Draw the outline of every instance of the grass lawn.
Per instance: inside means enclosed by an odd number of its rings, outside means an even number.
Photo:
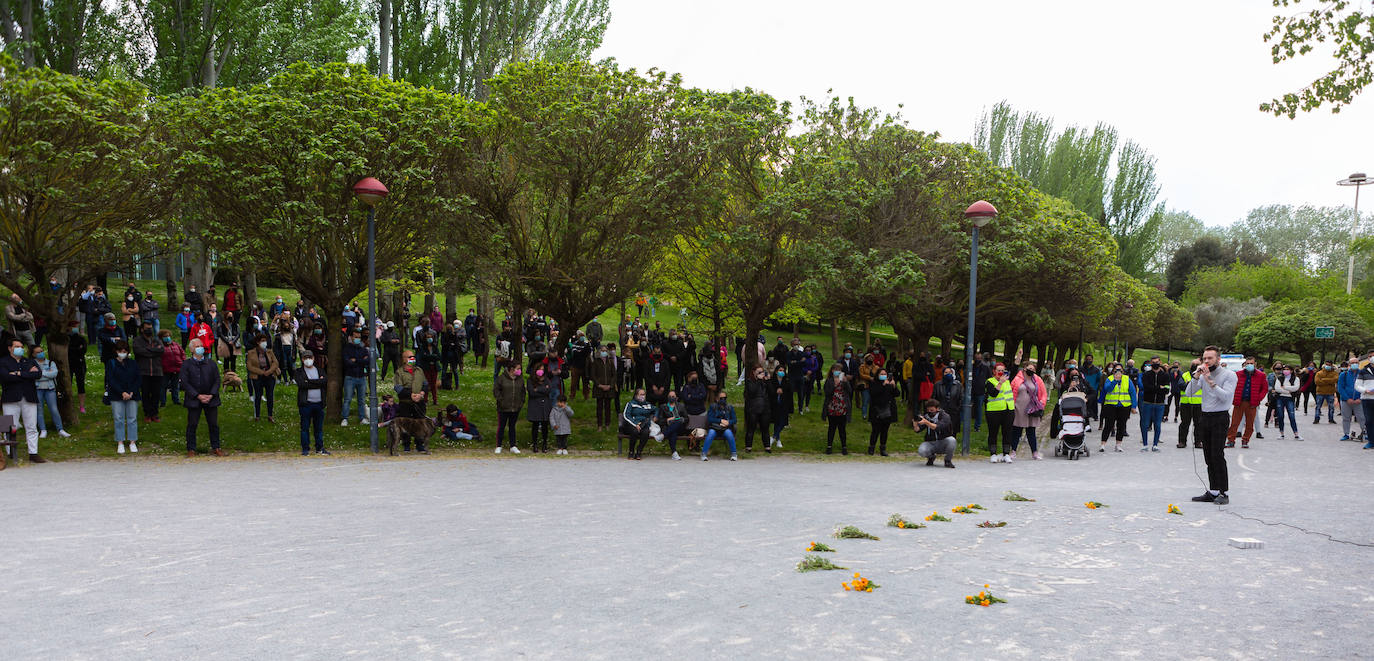
[[[253,409],[246,392],[223,392],[219,419],[224,447],[235,452],[299,452],[299,418],[295,404],[295,386],[277,385],[275,422],[267,422],[265,406],[262,420],[252,421]],[[104,370],[93,347],[88,353],[87,410],[78,423],[65,425],[73,437],[65,440],[53,434],[39,443],[41,453],[51,460],[115,455],[112,422],[108,407],[100,403]],[[495,443],[495,415],[492,394],[492,367],[476,367],[469,353],[464,377],[458,390],[440,390],[439,409],[455,402],[489,440],[452,442],[434,438],[433,448],[447,452],[490,452]],[[184,452],[186,410],[169,402],[158,423],[139,423],[140,453],[175,454]],[[794,413],[783,435],[784,453],[820,454],[824,451],[826,426],[820,415],[820,397],[816,395],[809,414]],[[615,452],[616,434],[595,432],[595,403],[577,398],[569,403],[576,410],[570,447],[573,452]],[[368,451],[368,428],[358,425],[356,407],[349,427],[326,424],[325,442],[330,451],[361,452]],[[912,453],[924,437],[898,422],[890,429],[889,453]],[[848,426],[850,452],[865,452],[870,426],[857,416]],[[666,328],[680,323],[677,307],[660,306],[652,318],[644,311],[648,322],[658,321]],[[738,367],[732,354],[728,389],[743,424],[741,389],[734,385]],[[829,331],[823,334],[802,333],[803,342],[815,343],[831,361]],[[294,291],[260,287],[259,299],[271,302],[279,293],[291,305],[298,298]],[[619,311],[613,308],[599,317],[608,337],[614,339]],[[841,328],[840,341],[862,345],[863,335],[861,330]],[[529,428],[522,415],[517,438],[522,450],[529,445]],[[166,291],[162,281],[138,281],[140,289],[151,287],[160,300]],[[178,309],[162,309],[162,327],[175,330],[174,318]],[[987,451],[984,434],[977,434],[971,443],[975,453]],[[197,438],[202,449],[208,448],[208,433],[202,421]],[[473,303],[472,295],[459,297],[459,309],[464,313]],[[1157,351],[1138,348],[1133,353],[1139,362]],[[790,331],[767,330],[770,349],[776,335],[790,336]],[[423,294],[413,298],[411,310],[423,310]],[[390,391],[390,378],[379,382],[379,394]],[[650,450],[666,454],[666,444],[650,443]],[[706,333],[689,319],[689,325],[700,338]],[[726,452],[724,443],[715,443],[712,451]],[[736,441],[743,453],[742,427]],[[762,440],[758,440],[755,454],[761,454]],[[247,374],[240,361],[239,374]]]

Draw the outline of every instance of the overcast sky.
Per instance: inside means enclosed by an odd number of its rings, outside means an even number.
[[[1039,2],[878,0],[697,0],[671,3],[658,0],[611,0],[611,24],[596,58],[613,57],[626,66],[681,72],[689,85],[715,89],[754,87],[782,99],[825,98],[826,91],[892,112],[904,103],[903,114],[913,128],[940,132],[946,140],[969,141],[980,112],[1004,98],[1017,108],[1053,115],[1059,126],[1105,122],[1117,127],[1123,139],[1135,139],[1156,156],[1162,199],[1212,225],[1230,224],[1255,206],[1278,203],[1325,205],[1351,204],[1354,190],[1334,183],[1354,171],[1374,171],[1374,88],[1336,116],[1324,109],[1289,120],[1260,113],[1257,104],[1310,81],[1334,60],[1316,53],[1297,63],[1272,64],[1264,35],[1275,11],[1268,0],[1119,2],[1048,0]],[[1373,187],[1364,189],[1366,203],[1374,205]]]

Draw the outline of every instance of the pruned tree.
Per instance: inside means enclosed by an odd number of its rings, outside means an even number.
[[[360,65],[331,64],[316,68],[303,63],[291,66],[268,83],[241,89],[224,88],[163,105],[159,117],[179,154],[176,163],[180,188],[198,190],[218,226],[212,247],[239,247],[258,256],[259,272],[272,275],[320,307],[329,329],[341,329],[343,306],[365,291],[368,283],[366,212],[351,193],[351,186],[365,176],[375,176],[392,190],[378,209],[376,264],[382,274],[424,257],[434,236],[450,236],[465,200],[452,180],[467,168],[470,113],[462,98],[373,76]],[[330,419],[339,419],[342,370],[328,372],[327,409]],[[329,365],[341,364],[341,342],[333,335],[328,343]]]
[[[147,120],[147,89],[136,83],[117,80],[92,81],[41,68],[20,69],[12,59],[0,55],[0,243],[10,267],[0,272],[0,284],[20,296],[25,306],[50,329],[48,340],[52,356],[61,369],[57,384],[64,420],[78,419],[72,405],[66,329],[77,313],[76,299],[85,283],[122,264],[121,254],[151,251],[166,233],[161,216],[170,193],[164,179],[165,160]],[[62,286],[55,292],[49,283],[56,277]]]

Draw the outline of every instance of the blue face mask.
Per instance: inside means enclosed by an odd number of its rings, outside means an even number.
[[[785,371],[778,371],[777,374],[778,377],[781,378],[785,377]]]
[[[1256,370],[1255,365],[1251,364],[1244,365],[1244,370],[1248,373],[1252,373]]]
[[[193,353],[196,358],[203,358],[205,354],[205,349],[202,347],[196,347]]]
[[[18,358],[22,358],[24,355],[24,349],[21,347],[14,347],[11,352],[14,357]]]
[[[832,372],[832,376],[833,376],[837,378],[842,376],[843,372],[837,370]]]
[[[878,376],[878,380],[882,382],[883,382],[887,381],[888,377],[888,375],[884,374]]]

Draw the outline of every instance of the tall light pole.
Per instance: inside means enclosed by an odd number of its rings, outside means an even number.
[[[378,179],[367,177],[353,185],[352,191],[357,199],[368,207],[368,297],[369,303],[367,324],[374,327],[369,331],[368,354],[369,412],[369,434],[371,451],[375,454],[379,451],[378,431],[379,415],[376,377],[377,367],[377,357],[375,324],[377,317],[376,305],[375,242],[375,206],[390,192]]]
[[[1352,245],[1356,239],[1360,220],[1358,211],[1359,193],[1359,188],[1364,185],[1374,183],[1374,179],[1368,177],[1364,172],[1352,173],[1348,178],[1340,180],[1336,183],[1341,186],[1355,186],[1355,192],[1354,219],[1353,221],[1350,240]],[[1348,248],[1349,252],[1346,293],[1351,295],[1353,287],[1353,268],[1355,259],[1353,249]]]
[[[972,225],[971,244],[969,290],[969,300],[965,349],[964,354],[965,369],[964,392],[962,411],[962,443],[961,454],[967,456],[970,452],[971,441],[972,411],[973,349],[976,345],[974,332],[975,326],[977,283],[978,243],[979,229],[988,223],[998,214],[993,204],[981,200],[966,208],[965,217]]]

